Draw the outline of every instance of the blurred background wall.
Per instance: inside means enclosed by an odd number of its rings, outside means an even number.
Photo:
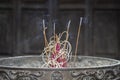
[[[66,30],[66,26],[69,20],[71,20],[69,41],[70,41],[73,47],[72,51],[74,55],[78,26],[79,24],[79,18],[83,16],[83,21],[80,35],[78,51],[78,55],[95,56],[109,57],[111,58],[120,59],[120,29],[120,1],[118,0],[0,0],[0,56],[9,56],[30,55],[35,55],[39,54],[40,55],[44,47],[44,40],[42,30],[42,20],[45,19],[46,25],[48,29],[47,28],[47,33],[48,39],[53,33],[53,22],[57,23],[56,24],[56,33],[59,33],[65,30]]]

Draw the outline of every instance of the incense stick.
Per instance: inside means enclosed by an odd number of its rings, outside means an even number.
[[[65,40],[67,41],[68,39],[68,35],[69,37],[68,32],[69,34],[69,29],[71,21],[70,19],[67,26],[66,38]],[[63,50],[64,49],[66,48],[66,43],[65,42]]]
[[[82,23],[82,18],[81,16],[80,21],[78,31],[76,43],[75,54],[74,62],[75,64],[77,53],[78,48],[78,44],[80,33],[80,31]]]
[[[54,29],[54,42],[56,37],[55,32],[55,21],[53,25]]]
[[[55,28],[55,21],[53,24],[54,36],[54,43],[56,43],[56,39]],[[56,47],[54,47],[54,52],[56,52]]]
[[[69,29],[71,21],[70,19],[67,26],[66,38],[66,42],[68,39],[69,34],[67,33],[69,33]],[[64,49],[66,48],[66,43],[65,42],[63,50]],[[64,57],[64,56],[65,55],[61,56]]]
[[[69,37],[68,32],[69,34],[69,29],[71,21],[70,19],[67,26],[67,29],[66,38],[66,42],[68,39],[68,35]],[[65,46],[66,46],[66,45],[65,44]]]
[[[49,45],[48,44],[47,37],[46,39],[46,34],[45,30],[46,30],[45,24],[45,20],[43,18],[43,30],[44,38],[45,46]]]
[[[46,35],[46,30],[47,28],[45,26],[45,20],[43,18],[43,32],[45,45],[47,48],[48,44],[48,43]],[[48,53],[46,53],[47,61],[48,63]],[[49,48],[48,47],[48,49],[49,49]]]
[[[69,27],[70,27],[71,20],[69,20],[67,28],[67,31],[69,31]]]

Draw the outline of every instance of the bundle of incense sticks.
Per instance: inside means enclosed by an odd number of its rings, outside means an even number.
[[[71,53],[71,49],[72,50],[70,42],[68,41],[69,35],[69,29],[71,21],[70,19],[67,26],[67,30],[62,33],[58,35],[55,33],[55,22],[54,25],[54,36],[51,37],[49,43],[48,43],[45,30],[46,30],[45,23],[44,19],[43,21],[43,31],[45,43],[45,47],[42,54],[42,58],[45,64],[44,63],[43,67],[57,67],[55,68],[62,67],[67,67],[67,62],[68,62],[70,57],[69,57]],[[80,24],[79,26],[77,39],[76,44],[75,57],[77,54],[77,49],[80,32],[81,25],[82,21],[82,17],[80,20]],[[66,36],[65,40],[61,40],[61,39],[64,34],[66,34]],[[76,58],[76,56],[74,60],[75,62]]]

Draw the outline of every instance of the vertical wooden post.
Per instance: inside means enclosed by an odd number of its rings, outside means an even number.
[[[116,59],[119,59],[120,61],[120,53],[119,55],[120,51],[120,30],[119,32],[120,28],[119,26],[120,24],[120,15],[119,17],[120,12],[117,12],[116,10],[116,12],[117,16],[116,14],[117,24],[117,49],[115,50],[117,50],[115,55]]]
[[[48,0],[48,16],[49,14],[48,21],[48,37],[50,37],[52,35],[53,31],[53,21],[57,19],[58,13],[58,9],[59,5],[58,4],[58,0]]]
[[[20,48],[22,47],[19,46],[20,38],[20,30],[21,22],[20,24],[21,20],[21,4],[20,6],[21,2],[20,0],[13,0],[13,21],[14,35],[14,41],[16,42],[13,42],[14,46],[13,44],[14,48],[13,47],[14,51],[13,55],[16,56],[16,55],[20,55]]]
[[[93,54],[93,1],[95,0],[85,0],[85,25],[84,38],[85,43],[84,41],[84,43],[85,47],[84,45],[84,49],[85,53],[84,51],[85,55],[89,55]]]

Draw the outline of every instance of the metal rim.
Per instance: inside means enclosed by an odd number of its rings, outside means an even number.
[[[108,65],[97,66],[87,67],[71,67],[57,68],[25,68],[12,66],[8,66],[0,65],[0,69],[16,69],[19,70],[17,69],[24,70],[79,70],[77,69],[82,70],[86,69],[84,70],[91,69],[100,69],[109,68],[113,67],[120,66],[120,61],[118,60],[107,58],[100,57],[86,56],[78,56],[80,57],[84,58],[83,57],[95,58],[109,60],[118,62],[116,64]],[[1,58],[0,60],[10,59],[17,58],[24,58],[27,57],[25,58],[32,57],[40,57],[40,54],[39,56],[37,55],[29,55],[27,56],[17,56],[13,57]]]

